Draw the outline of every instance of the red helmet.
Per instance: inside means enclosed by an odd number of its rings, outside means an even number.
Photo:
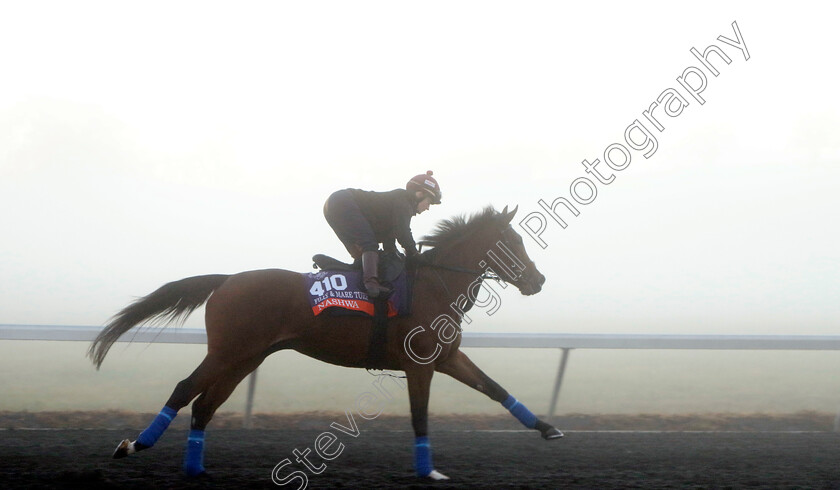
[[[406,186],[406,190],[413,192],[420,191],[428,194],[432,199],[432,204],[440,204],[442,196],[438,182],[432,177],[433,173],[431,170],[423,174],[418,175],[409,180]]]

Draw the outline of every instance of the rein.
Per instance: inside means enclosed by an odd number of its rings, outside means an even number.
[[[501,277],[493,271],[484,271],[465,268],[457,266],[451,266],[435,264],[420,264],[430,268],[470,274],[476,276],[480,276],[484,280],[489,280],[502,281]]]
[[[453,296],[447,285],[437,270],[444,270],[462,273],[467,273],[471,275],[480,277],[482,280],[486,280],[490,279],[500,283],[503,281],[500,276],[494,272],[475,270],[454,266],[450,266],[435,264],[421,264],[433,269],[436,269],[435,274],[443,286],[448,296]]]
[[[499,283],[504,281],[500,275],[491,269],[483,271],[456,266],[443,265],[425,262],[418,265],[424,265],[431,268],[469,274],[480,277],[483,280],[493,280]],[[497,264],[508,272],[513,283],[517,282],[523,277],[522,270],[516,271],[519,273],[511,273],[516,267],[507,267],[501,264]],[[509,225],[508,228],[502,231],[502,236],[505,237],[510,229]],[[419,242],[421,254],[423,254],[422,249],[424,242]],[[439,274],[436,274],[441,281],[443,281]],[[435,252],[433,250],[425,254]],[[480,265],[486,265],[483,261]],[[507,271],[508,268],[512,271]]]
[[[501,277],[494,271],[484,271],[457,266],[453,266],[430,263],[431,262],[420,262],[417,266],[423,266],[435,269],[470,274],[474,276],[481,277],[482,280],[494,280],[498,282],[502,281]],[[419,242],[421,253],[424,243]],[[436,274],[441,281],[440,275]]]

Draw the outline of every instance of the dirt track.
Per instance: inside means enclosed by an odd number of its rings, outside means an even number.
[[[840,434],[831,432],[740,432],[730,433],[686,432],[603,432],[571,431],[564,439],[547,442],[531,431],[460,431],[440,429],[432,433],[435,466],[453,479],[436,488],[840,488]],[[252,430],[220,429],[209,431],[205,464],[212,477],[196,481],[181,476],[180,465],[187,432],[181,428],[171,428],[155,448],[122,460],[109,460],[112,449],[122,437],[136,437],[136,431],[116,430],[0,430],[0,480],[3,488],[278,488],[271,480],[272,469],[286,457],[294,462],[277,473],[281,479],[298,469],[308,474],[308,488],[420,488],[426,486],[412,477],[412,432],[388,429],[363,430],[357,438],[336,432],[346,449],[333,461],[327,461],[322,473],[316,476],[294,461],[293,449],[311,448],[316,437],[330,426],[288,430]],[[323,461],[313,453],[308,457],[316,466]],[[292,480],[285,488],[298,488],[300,480]]]

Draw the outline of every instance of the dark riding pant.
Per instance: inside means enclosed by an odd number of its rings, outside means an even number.
[[[324,207],[324,215],[328,223],[353,258],[358,259],[364,251],[378,251],[379,245],[374,232],[349,190],[345,189],[333,193],[326,201]]]

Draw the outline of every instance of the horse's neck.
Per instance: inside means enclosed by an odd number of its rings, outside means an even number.
[[[475,272],[456,271],[441,269],[435,269],[449,302],[454,301],[461,295],[469,298],[469,288],[480,276],[486,266],[486,259],[484,255],[489,249],[484,243],[477,245],[478,242],[487,240],[464,240],[449,247],[440,254],[435,261],[436,264],[445,267],[453,267]]]

